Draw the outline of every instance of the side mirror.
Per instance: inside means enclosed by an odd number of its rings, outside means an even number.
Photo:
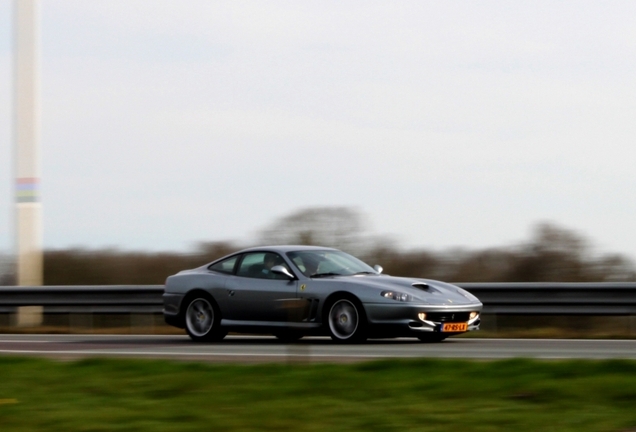
[[[378,273],[382,273],[383,269],[383,267],[379,265],[375,264],[377,265],[374,265],[373,267]]]
[[[271,268],[272,273],[280,274],[284,275],[290,279],[296,279],[296,277],[292,274],[290,272],[287,268],[281,265],[276,265]]]

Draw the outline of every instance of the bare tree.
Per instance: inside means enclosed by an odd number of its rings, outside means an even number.
[[[352,253],[360,253],[364,248],[365,241],[364,234],[365,225],[361,215],[356,210],[346,207],[316,207],[303,209],[277,220],[272,224],[260,232],[259,239],[261,244],[285,244],[316,245],[337,248]]]
[[[459,248],[437,251],[424,249],[404,250],[390,237],[372,237],[366,233],[363,218],[356,210],[345,207],[319,207],[300,210],[277,220],[260,233],[260,244],[295,244],[318,245],[341,249],[360,257],[368,263],[382,265],[386,273],[398,276],[419,277],[457,282],[579,282],[636,281],[636,269],[632,261],[620,254],[595,255],[591,253],[588,241],[578,233],[550,223],[542,223],[536,226],[530,240],[516,247],[499,247],[477,250]],[[44,285],[123,284],[162,284],[166,277],[180,270],[197,267],[241,248],[233,242],[208,242],[199,244],[193,253],[157,253],[127,252],[110,249],[94,250],[73,249],[69,250],[46,251],[44,255]],[[12,262],[10,258],[0,256],[0,284],[14,284]]]
[[[529,282],[554,281],[584,282],[593,280],[594,276],[589,270],[588,243],[584,238],[575,232],[549,223],[540,223],[535,229],[530,243],[521,248],[510,272],[506,279],[513,281],[525,281]]]

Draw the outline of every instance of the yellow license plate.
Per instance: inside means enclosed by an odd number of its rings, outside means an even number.
[[[444,332],[460,332],[467,331],[468,324],[466,323],[444,323],[442,326],[441,331]]]

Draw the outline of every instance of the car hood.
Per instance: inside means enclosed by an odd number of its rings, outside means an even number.
[[[358,285],[383,291],[388,290],[401,292],[411,295],[415,301],[420,301],[424,303],[435,305],[461,305],[481,303],[476,297],[459,287],[454,285],[439,281],[426,279],[400,277],[396,277],[385,275],[366,275],[362,276],[349,276],[336,278],[342,280],[348,284]]]

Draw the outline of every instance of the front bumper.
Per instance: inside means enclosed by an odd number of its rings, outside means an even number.
[[[467,331],[474,331],[479,330],[481,321],[481,312],[483,307],[482,303],[476,303],[456,305],[437,305],[402,303],[373,303],[364,305],[369,325],[372,332],[380,335],[384,333],[405,336],[415,336],[427,333],[440,333],[444,323],[467,323]],[[422,320],[417,315],[423,312],[435,318]],[[467,315],[471,312],[478,312],[477,316],[471,319]],[[455,332],[448,335],[464,332]]]

